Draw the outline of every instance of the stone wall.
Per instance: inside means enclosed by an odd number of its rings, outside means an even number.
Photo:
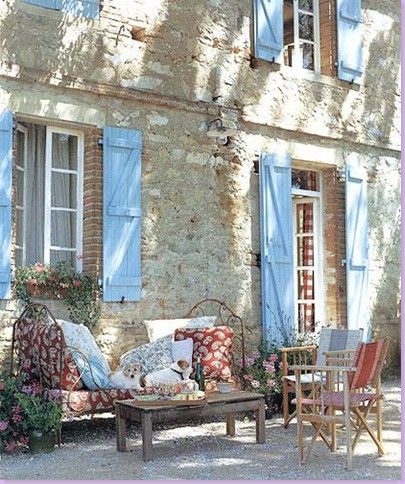
[[[220,297],[243,316],[249,329],[250,347],[260,339],[260,270],[255,261],[260,253],[258,183],[254,165],[262,151],[288,149],[298,167],[314,163],[323,173],[326,186],[324,205],[326,320],[345,325],[345,276],[340,262],[344,252],[342,170],[346,157],[355,152],[363,166],[368,168],[370,180],[369,197],[373,329],[378,334],[390,334],[395,341],[390,360],[399,365],[399,148],[400,144],[399,49],[399,9],[396,1],[363,1],[366,53],[366,68],[363,86],[353,86],[338,79],[251,60],[250,40],[251,18],[250,3],[243,0],[227,1],[104,0],[100,20],[88,21],[14,1],[0,3],[0,106],[9,106],[19,119],[72,125],[85,131],[85,182],[84,265],[92,274],[101,275],[101,149],[96,143],[105,124],[133,128],[143,131],[142,174],[142,299],[139,303],[105,304],[97,338],[113,362],[124,351],[147,340],[141,321],[145,319],[179,317],[206,295]],[[220,114],[236,126],[238,132],[226,146],[206,136],[206,124]],[[6,358],[10,347],[10,323],[17,312],[14,301],[1,302],[0,354]]]

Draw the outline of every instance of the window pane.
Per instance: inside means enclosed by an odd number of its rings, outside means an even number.
[[[21,172],[23,171],[17,169],[16,172],[16,179],[15,194],[16,204],[19,206],[23,207],[24,205],[24,172]]]
[[[51,250],[50,253],[50,264],[54,264],[58,262],[66,261],[70,263],[73,267],[75,267],[76,261],[76,252],[68,251],[63,251]]]
[[[313,236],[306,236],[304,237],[297,237],[297,260],[298,266],[314,266],[314,255]]]
[[[16,160],[16,164],[22,168],[24,168],[24,159],[25,139],[25,134],[17,129],[17,137]]]
[[[51,245],[61,247],[72,248],[76,247],[76,212],[51,211]]]
[[[77,175],[73,174],[54,172],[52,172],[52,177],[51,184],[52,182],[51,193],[51,203],[52,207],[73,208],[75,209],[77,206]]]
[[[73,170],[77,170],[77,155],[78,141],[77,136],[61,133],[52,133],[52,166],[55,168],[60,168]]]
[[[299,9],[305,10],[311,12],[313,11],[313,0],[298,0],[299,2]]]
[[[293,188],[301,189],[305,190],[318,191],[317,173],[313,171],[292,169],[292,184]]]
[[[23,265],[23,250],[21,249],[16,248],[15,251],[15,263],[17,267],[19,267]]]
[[[313,18],[312,16],[301,13],[299,13],[299,38],[301,39],[313,41],[314,40],[313,27]]]
[[[313,270],[298,270],[297,275],[298,299],[315,299],[314,274]]]
[[[315,305],[312,303],[307,304],[299,303],[298,306],[298,316],[299,332],[311,332],[315,331]]]
[[[307,233],[313,233],[313,203],[298,203],[297,206],[297,219],[296,224],[297,230],[296,228],[298,234]]]
[[[312,44],[304,43],[300,42],[300,49],[302,52],[302,67],[310,70],[314,70],[314,47]]]
[[[16,224],[15,228],[16,232],[16,244],[22,247],[23,245],[23,211],[19,209],[16,209]]]

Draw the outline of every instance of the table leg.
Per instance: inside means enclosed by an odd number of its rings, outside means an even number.
[[[116,408],[116,439],[117,451],[121,452],[125,452],[127,450],[126,445],[126,419],[122,417],[120,411],[120,407]]]
[[[265,443],[265,406],[264,399],[259,400],[259,406],[257,410],[255,411],[256,421],[256,442],[259,443]]]
[[[231,413],[233,414],[227,414],[226,421],[226,435],[231,436],[235,436],[235,414]]]
[[[146,463],[147,462],[152,460],[152,417],[150,413],[144,411],[141,418],[142,434],[143,459]]]

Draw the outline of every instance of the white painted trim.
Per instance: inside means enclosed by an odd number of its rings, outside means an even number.
[[[302,189],[292,188],[292,195],[299,196],[317,198],[319,198],[321,195],[320,191],[304,190]]]
[[[16,164],[17,170],[23,172],[23,208],[18,205],[15,207],[23,211],[22,224],[22,260],[22,264],[25,265],[26,261],[26,240],[27,236],[26,231],[26,209],[25,211],[27,196],[26,169],[27,155],[28,154],[27,139],[28,129],[24,126],[17,122],[16,130],[24,134],[23,162],[23,166],[18,165],[16,159]],[[17,248],[21,247],[16,246]]]

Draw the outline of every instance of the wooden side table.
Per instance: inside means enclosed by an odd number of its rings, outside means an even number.
[[[241,391],[233,391],[226,394],[215,392],[207,394],[207,404],[200,406],[184,406],[180,407],[156,406],[149,406],[144,402],[140,405],[134,400],[124,400],[115,402],[116,414],[116,433],[117,451],[122,452],[127,451],[126,438],[126,421],[130,420],[140,423],[142,435],[143,460],[146,462],[152,460],[152,431],[153,423],[162,422],[175,419],[196,418],[219,415],[226,415],[226,435],[235,436],[235,413],[249,411],[255,411],[256,423],[256,443],[265,443],[265,405],[263,395]]]

